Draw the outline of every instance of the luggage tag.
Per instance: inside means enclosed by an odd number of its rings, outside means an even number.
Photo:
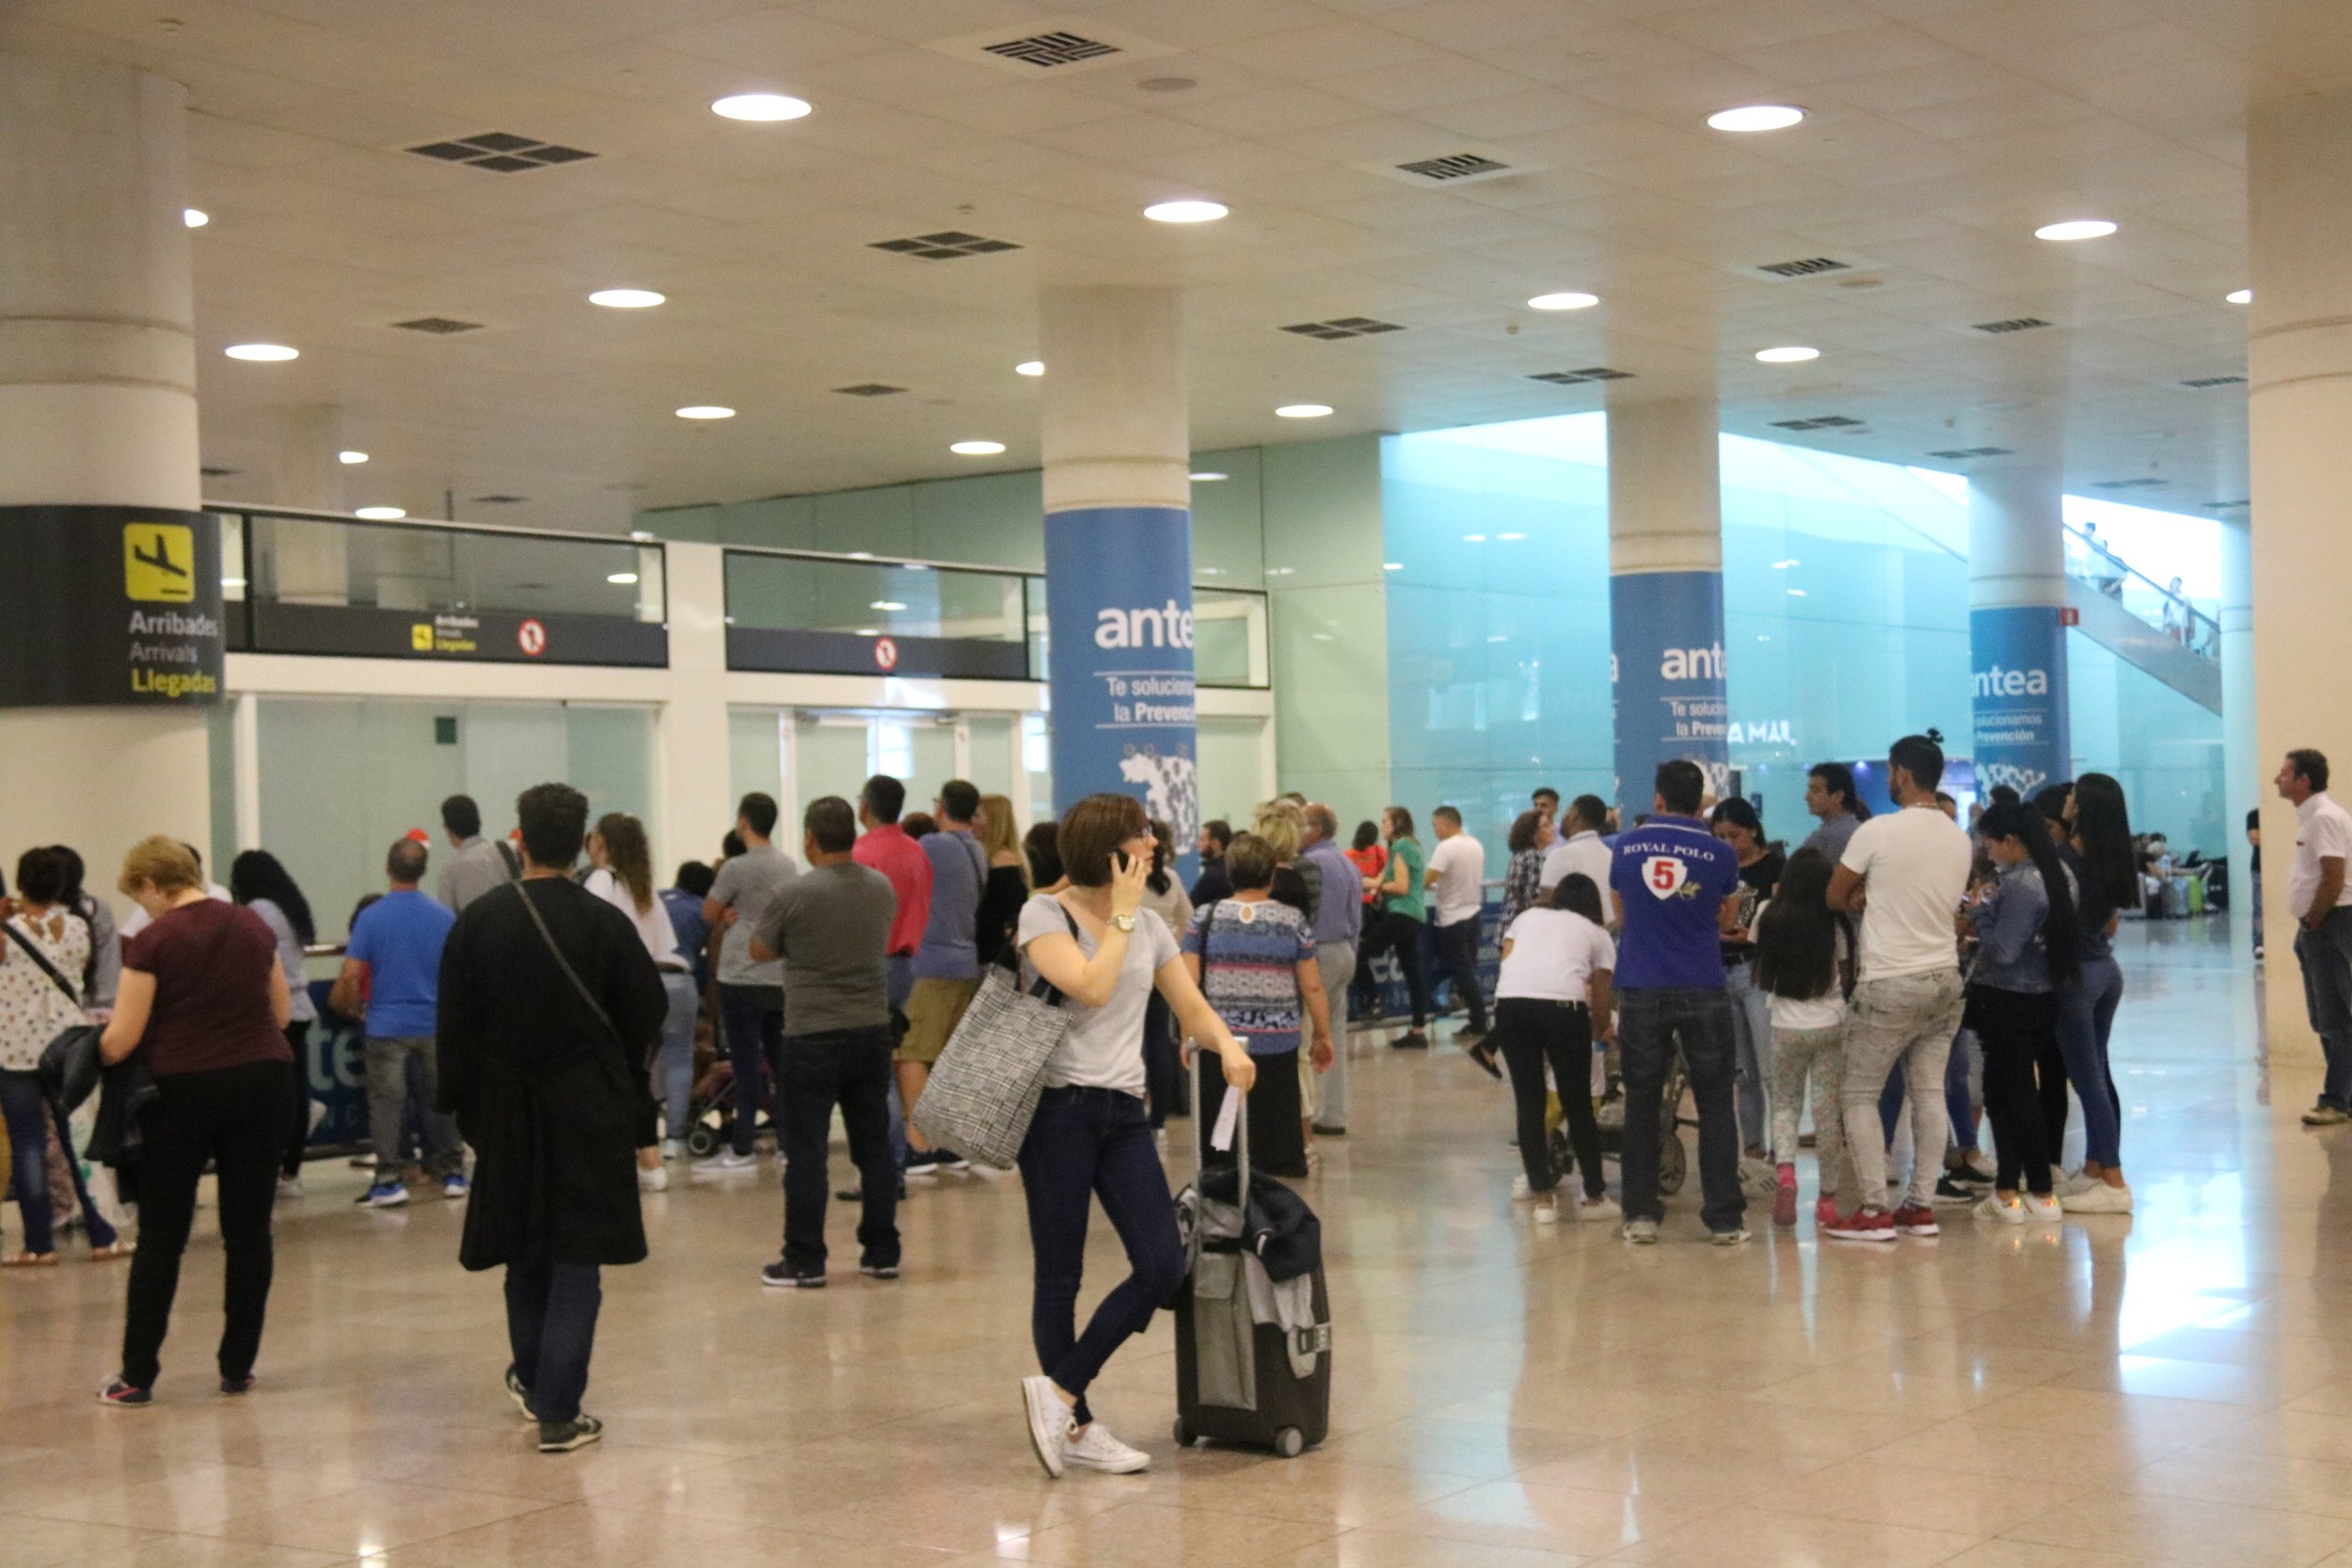
[[[1211,1137],[1212,1148],[1220,1153],[1232,1148],[1243,1099],[1239,1093],[1228,1092],[1223,1099],[1217,1119]]]

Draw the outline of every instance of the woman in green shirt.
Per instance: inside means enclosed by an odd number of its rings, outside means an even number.
[[[1411,1030],[1390,1043],[1398,1049],[1426,1049],[1427,985],[1422,968],[1420,942],[1425,912],[1423,879],[1427,854],[1415,837],[1412,814],[1403,806],[1390,806],[1382,816],[1383,835],[1390,845],[1390,859],[1381,876],[1364,878],[1365,891],[1378,895],[1375,907],[1366,917],[1359,950],[1356,986],[1377,996],[1377,984],[1371,972],[1372,961],[1382,953],[1393,951],[1405,975],[1412,1009]]]

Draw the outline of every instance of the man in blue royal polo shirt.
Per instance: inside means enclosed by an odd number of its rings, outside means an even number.
[[[1622,1157],[1623,1235],[1629,1243],[1654,1244],[1664,1212],[1659,1191],[1661,1102],[1674,1051],[1680,1047],[1699,1112],[1699,1162],[1704,1199],[1702,1216],[1716,1244],[1732,1245],[1748,1240],[1738,1174],[1740,1146],[1733,1100],[1736,1062],[1732,1003],[1724,983],[1720,940],[1737,905],[1725,899],[1739,885],[1737,855],[1700,819],[1705,778],[1697,763],[1677,759],[1659,765],[1652,818],[1616,837],[1609,879],[1621,927],[1615,971],[1626,1111]]]

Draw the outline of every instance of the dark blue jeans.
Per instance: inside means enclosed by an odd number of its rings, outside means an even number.
[[[2352,911],[2341,906],[2323,918],[2316,931],[2298,927],[2293,944],[2302,974],[2309,1020],[2323,1047],[2325,1071],[2319,1103],[2352,1110]]]
[[[533,1415],[547,1423],[576,1419],[586,1386],[601,1297],[598,1265],[544,1262],[508,1264],[504,1287],[513,1365]]]
[[[779,1138],[786,1157],[784,1262],[797,1273],[822,1273],[829,1253],[825,1242],[830,1131],[835,1102],[841,1106],[851,1160],[859,1171],[862,1212],[858,1232],[862,1264],[895,1268],[900,1259],[900,1242],[895,1220],[898,1171],[889,1145],[892,1030],[884,1024],[788,1037],[784,1040],[779,1085]]]
[[[2066,1086],[2070,1080],[2084,1107],[2086,1162],[2106,1167],[2120,1167],[2120,1101],[2114,1090],[2108,1058],[2108,1043],[2123,990],[2123,976],[2114,958],[2085,959],[2078,984],[2058,990],[2055,1043],[2063,1069],[2061,1074],[2045,1074],[2039,1087],[2049,1156],[2057,1160],[2062,1146],[2068,1111]]]
[[[1623,1211],[1628,1219],[1662,1220],[1664,1210],[1659,1192],[1660,1140],[1671,1109],[1661,1113],[1664,1085],[1677,1046],[1685,1061],[1699,1117],[1699,1164],[1703,1194],[1702,1219],[1710,1231],[1728,1231],[1740,1227],[1746,1207],[1739,1183],[1740,1137],[1733,1097],[1737,1069],[1732,998],[1725,989],[1715,987],[1624,990],[1617,994],[1625,1108],[1622,1156]]]
[[[1486,1033],[1487,1026],[1487,1011],[1476,965],[1482,919],[1476,915],[1443,927],[1431,922],[1432,942],[1443,979],[1449,984],[1454,1003],[1467,1012],[1469,1026],[1473,1032]]]
[[[738,1154],[751,1154],[765,1081],[773,1072],[781,1054],[783,1017],[781,987],[722,984],[720,990],[721,1021],[733,1075],[736,1110],[731,1131],[732,1148]]]
[[[1085,1396],[1091,1382],[1127,1338],[1141,1333],[1184,1281],[1186,1266],[1169,1192],[1143,1100],[1114,1089],[1066,1087],[1044,1090],[1019,1158],[1034,1254],[1032,1336],[1041,1367],[1062,1390],[1076,1397],[1074,1418],[1081,1426],[1094,1419]],[[1091,1204],[1098,1196],[1128,1256],[1131,1273],[1104,1298],[1081,1335],[1074,1323]]]
[[[41,1091],[37,1072],[0,1071],[0,1117],[4,1117],[12,1153],[12,1180],[24,1224],[25,1251],[43,1256],[56,1250],[46,1161],[47,1129],[53,1120],[72,1175],[75,1196],[81,1206],[91,1247],[113,1245],[118,1235],[94,1204],[83,1181],[80,1161],[75,1157],[67,1122]]]

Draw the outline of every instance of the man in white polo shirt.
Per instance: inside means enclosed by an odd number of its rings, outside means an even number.
[[[1607,890],[1614,858],[1600,834],[1608,814],[1607,803],[1595,795],[1584,794],[1570,802],[1561,822],[1561,840],[1545,854],[1539,876],[1539,889],[1547,896],[1569,874],[1581,873],[1592,879],[1597,890]]]
[[[1466,1047],[1474,1045],[1488,1033],[1486,1009],[1477,968],[1483,898],[1484,849],[1480,842],[1463,831],[1459,811],[1452,805],[1439,805],[1431,816],[1439,844],[1429,859],[1423,879],[1431,896],[1430,922],[1440,974],[1451,981],[1455,1004],[1465,1009],[1469,1021],[1454,1038]],[[1480,1065],[1499,1078],[1501,1072],[1482,1056]]]
[[[2301,1117],[2307,1126],[2334,1126],[2352,1121],[2352,886],[2347,886],[2346,861],[2352,854],[2352,816],[2326,793],[2330,775],[2327,757],[2314,749],[2291,750],[2274,782],[2280,796],[2297,808],[2296,842],[2290,873],[2289,901],[2298,927],[2293,944],[2302,974],[2309,1020],[2321,1040],[2325,1061],[2323,1085],[2314,1106]]]
[[[1939,1233],[1932,1204],[1947,1135],[1943,1079],[1963,1005],[1954,922],[1973,855],[1967,833],[1943,813],[1934,796],[1945,766],[1941,747],[1924,736],[1908,736],[1890,747],[1888,781],[1898,810],[1860,824],[1850,839],[1829,885],[1829,906],[1862,915],[1858,944],[1858,983],[1851,1001],[1840,1104],[1860,1199],[1854,1211],[1823,1227],[1823,1234],[1842,1240],[1890,1243],[1900,1233],[1928,1236]],[[1890,1214],[1886,1208],[1886,1150],[1878,1102],[1896,1064],[1904,1066],[1915,1154],[1906,1199]]]

